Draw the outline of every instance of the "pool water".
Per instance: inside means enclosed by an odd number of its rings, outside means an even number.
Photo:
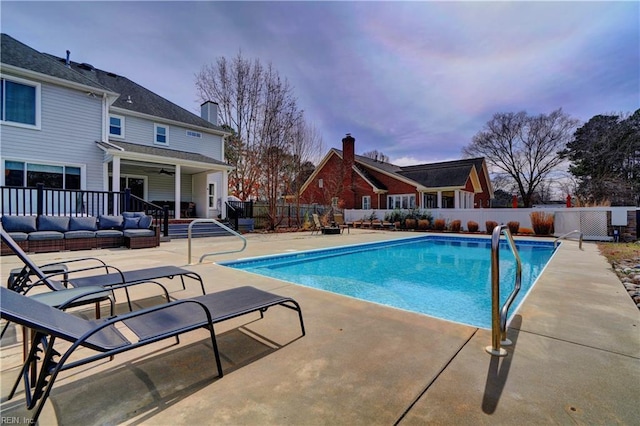
[[[219,263],[226,266],[294,283],[401,309],[424,314],[481,328],[491,328],[491,243],[489,239],[430,236],[421,237],[272,256]],[[518,241],[517,246],[522,262],[522,287],[510,310],[511,316],[516,311],[554,253],[553,244],[548,242],[528,241]],[[505,241],[500,244],[500,262],[501,304],[505,301],[514,286],[516,265],[514,257]]]

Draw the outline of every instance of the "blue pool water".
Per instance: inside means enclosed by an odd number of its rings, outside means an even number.
[[[226,266],[356,298],[482,328],[491,328],[491,260],[490,239],[425,236],[421,237],[272,256],[219,263]],[[553,243],[532,241],[528,242],[518,241],[517,246],[522,262],[522,287],[510,310],[513,315],[554,253]],[[514,257],[504,241],[500,247],[501,305],[513,288],[516,267]]]

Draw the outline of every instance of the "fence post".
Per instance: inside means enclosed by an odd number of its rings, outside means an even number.
[[[125,188],[124,193],[124,209],[121,211],[130,211],[131,193],[131,189],[129,188]]]
[[[42,183],[38,183],[36,184],[37,190],[37,214],[38,216],[43,215],[44,203],[44,184]]]
[[[169,215],[168,210],[169,212],[169,206],[164,204],[163,209],[163,236],[166,237],[168,236],[169,224]]]

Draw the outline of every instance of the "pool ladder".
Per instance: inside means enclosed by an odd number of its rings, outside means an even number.
[[[583,238],[583,233],[579,230],[574,230],[557,237],[554,241],[554,248],[556,248],[559,241],[559,240],[564,239],[568,239],[567,237],[574,234],[578,234],[579,236],[579,249],[582,250]]]
[[[493,229],[491,241],[491,273],[492,295],[492,345],[485,348],[488,353],[494,356],[502,357],[507,355],[507,351],[500,346],[508,346],[513,343],[507,338],[507,321],[508,311],[519,291],[521,287],[522,266],[520,257],[513,238],[507,226],[508,225],[498,225]],[[503,232],[507,240],[509,246],[514,255],[516,262],[516,275],[514,288],[502,307],[500,307],[500,285],[499,252],[500,239]]]

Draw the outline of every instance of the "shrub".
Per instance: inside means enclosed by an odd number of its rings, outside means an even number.
[[[507,226],[511,234],[514,235],[518,233],[520,223],[516,221],[511,221],[507,223]]]
[[[403,222],[405,215],[400,209],[394,209],[393,211],[386,213],[385,217],[384,218],[385,221],[393,223],[398,222]]]
[[[440,219],[435,219],[434,224],[434,229],[439,231],[443,231],[446,227],[446,224],[445,219],[439,218]]]
[[[469,232],[477,232],[479,228],[479,224],[477,222],[473,221],[469,221],[468,223],[467,221],[467,228]]]
[[[492,234],[493,230],[497,225],[498,227],[498,223],[494,221],[486,221],[485,225],[486,227],[486,233],[490,235]]]
[[[422,230],[426,230],[428,229],[430,224],[429,220],[425,219],[418,219],[418,229]]]
[[[533,230],[536,235],[549,235],[553,232],[554,222],[554,217],[552,213],[537,211],[530,214]]]
[[[459,220],[453,220],[450,225],[450,227],[451,231],[455,233],[459,233],[461,229],[461,221]]]
[[[428,220],[430,224],[433,223],[433,216],[431,212],[427,210],[420,212],[417,216],[418,219]]]

